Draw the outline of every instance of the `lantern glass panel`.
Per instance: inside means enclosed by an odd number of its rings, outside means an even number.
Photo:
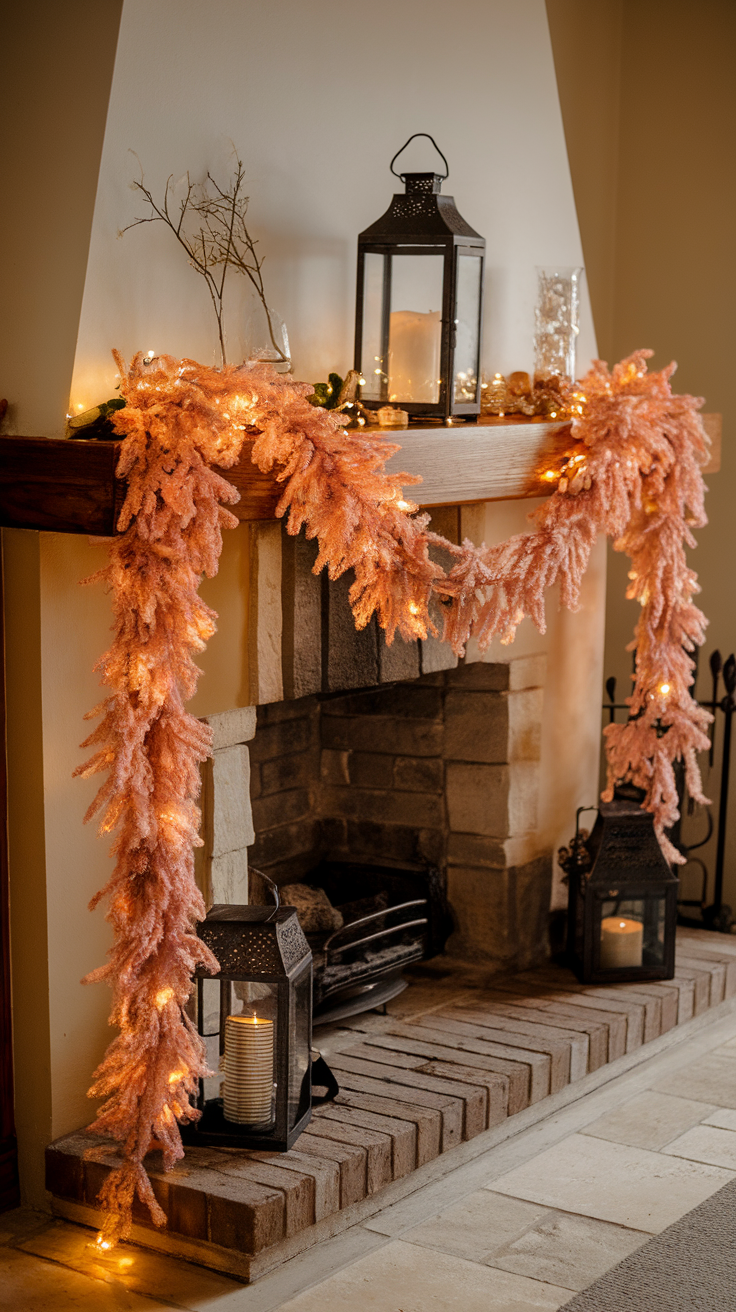
[[[362,357],[361,366],[365,382],[360,393],[365,400],[380,401],[387,399],[386,350],[384,342],[384,295],[386,262],[390,258],[380,253],[367,251],[364,258],[362,345]]]
[[[440,361],[442,334],[442,311],[444,254],[396,254],[391,256],[391,281],[389,335],[388,400],[395,403],[403,402],[437,404],[440,397]]]
[[[297,1122],[310,1106],[310,1075],[312,989],[312,975],[310,966],[294,983],[292,994],[292,1013],[290,1019],[291,1034],[290,1050],[291,1066],[289,1084],[289,1119],[291,1124]]]
[[[628,896],[596,899],[596,939],[598,950],[598,969],[605,970],[663,967],[665,957],[665,925],[666,897],[657,895],[644,897]]]
[[[224,1049],[222,1061],[223,1079],[223,1110],[226,1121],[246,1126],[265,1128],[273,1124],[275,1079],[274,1067],[278,1038],[278,995],[275,987],[259,982],[234,982],[233,993],[228,1005],[221,1039]]]
[[[457,254],[456,299],[455,327],[456,331],[456,343],[454,361],[454,404],[469,404],[476,401],[478,390],[478,373],[480,342],[480,318],[482,275],[482,259],[480,253],[472,254],[459,250]]]

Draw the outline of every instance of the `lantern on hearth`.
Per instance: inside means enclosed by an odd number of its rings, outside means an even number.
[[[394,163],[405,147],[391,161],[391,171],[405,184],[405,194],[396,194],[385,214],[358,236],[355,367],[361,373],[361,401],[370,410],[393,404],[415,417],[444,419],[478,416],[480,409],[480,361],[485,241],[460,215],[452,197],[441,195],[441,182],[449,175],[445,158],[429,134],[415,133],[429,138],[444,161],[446,173],[395,173]]]
[[[678,880],[663,855],[654,830],[654,817],[633,799],[617,794],[612,802],[601,804],[591,835],[585,841],[578,832],[570,850],[563,849],[560,860],[569,877],[568,958],[582,983],[606,983],[620,981],[666,979],[674,976]]]
[[[199,1121],[183,1129],[185,1142],[279,1151],[288,1150],[311,1119],[312,955],[294,908],[241,905],[215,905],[200,924],[197,932],[218,959],[221,971],[213,977],[202,970],[197,971],[197,1028],[207,1043],[210,1068],[220,1073],[200,1082],[198,1105],[202,1114]]]

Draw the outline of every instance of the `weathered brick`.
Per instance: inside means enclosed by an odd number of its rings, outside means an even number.
[[[323,578],[312,573],[318,550],[318,544],[301,533],[294,537],[287,534],[282,537],[282,563],[281,590],[283,634],[282,641],[282,662],[284,693],[285,698],[298,698],[320,691],[322,686],[322,626]]]
[[[336,716],[400,717],[441,720],[443,713],[443,696],[441,687],[419,681],[413,684],[367,690],[344,697],[331,699],[323,703],[323,715],[325,719]]]
[[[314,783],[318,770],[319,755],[317,749],[305,752],[291,754],[266,761],[261,765],[262,795],[281,792],[294,787],[309,787]]]
[[[539,761],[541,749],[541,726],[544,694],[542,688],[531,688],[526,690],[509,693],[505,699],[508,709],[508,760],[513,762],[521,760]]]
[[[383,630],[379,630],[378,650],[379,668],[379,677],[382,684],[395,680],[415,679],[420,674],[420,662],[419,645],[417,641],[405,642],[397,633],[391,645],[387,645]]]
[[[364,856],[387,857],[398,861],[421,862],[423,855],[419,844],[429,831],[421,831],[408,827],[357,820],[350,820],[347,825],[346,847],[348,851]]]
[[[208,906],[221,903],[236,904],[245,904],[248,900],[248,854],[246,848],[211,858],[208,871],[206,897]]]
[[[367,788],[379,788],[388,789],[392,787],[394,776],[394,756],[381,753],[356,752],[351,753],[350,760],[350,781],[353,786]]]
[[[350,783],[350,770],[349,765],[351,753],[347,751],[338,751],[323,748],[321,752],[320,777],[324,783],[335,785],[346,785]]]
[[[521,969],[538,964],[549,956],[549,913],[552,885],[553,863],[551,852],[546,852],[525,865],[514,867],[511,872],[515,909],[515,937],[517,945],[516,962]]]
[[[309,747],[317,731],[310,718],[303,716],[299,719],[260,725],[249,749],[253,760],[257,762],[262,762],[278,756],[304,751]]]
[[[317,851],[320,845],[318,822],[307,816],[301,821],[262,830],[258,829],[255,842],[249,850],[249,862],[255,866],[273,865],[278,862],[286,862],[304,852]]]
[[[445,722],[444,755],[449,760],[489,763],[506,763],[509,759],[509,716],[507,696],[495,692],[448,689],[445,704]]]
[[[437,866],[443,866],[445,858],[445,837],[444,830],[438,829],[421,829],[417,835],[417,850],[419,860]]]
[[[450,833],[448,837],[448,861],[454,864],[503,869],[506,865],[504,843],[495,838],[469,833]]]
[[[444,772],[443,763],[439,759],[407,757],[399,756],[395,758],[394,777],[394,786],[400,790],[441,793],[444,786]]]
[[[237,708],[226,712],[203,717],[203,721],[212,729],[213,735],[212,747],[214,751],[250,741],[254,736],[256,729],[256,706],[251,706]]]
[[[259,732],[263,726],[306,717],[319,717],[319,703],[315,695],[298,699],[269,704],[257,707],[257,723]]]
[[[327,593],[327,658],[323,665],[323,689],[330,692],[359,687],[366,687],[378,683],[378,634],[375,616],[363,630],[357,631],[348,598],[349,590],[354,581],[354,573],[351,569],[347,574],[330,583]]]
[[[322,799],[324,809],[329,815],[343,816],[350,819],[425,827],[431,827],[437,819],[437,796],[417,793],[356,788],[342,789],[326,787],[323,791]]]
[[[447,894],[457,925],[446,946],[447,953],[470,961],[493,962],[501,966],[510,964],[514,959],[516,948],[514,929],[513,879],[507,871],[449,865],[447,873]]]
[[[295,821],[310,813],[310,801],[308,789],[299,788],[257,798],[253,803],[253,816],[256,828],[259,833],[265,830]]]
[[[246,745],[236,745],[215,752],[205,768],[205,794],[204,803],[206,852],[210,857],[241,849],[254,841],[249,784],[249,753]]]
[[[505,765],[468,764],[449,761],[446,767],[446,791],[449,825],[451,831],[499,837],[505,837],[511,832],[509,818],[509,767]]]
[[[509,665],[505,663],[495,662],[478,661],[473,663],[467,663],[460,665],[453,671],[448,671],[446,678],[448,687],[459,687],[468,690],[507,691],[510,683],[510,676]]]
[[[283,697],[282,656],[281,558],[282,538],[281,522],[271,522],[255,522],[250,524],[250,561],[248,635],[248,669],[250,696],[255,704],[281,701]]]
[[[323,746],[339,750],[356,750],[371,751],[380,746],[385,752],[416,756],[439,756],[441,749],[443,726],[438,722],[418,719],[396,720],[386,717],[360,717],[356,718],[325,716],[322,722],[322,736]]]
[[[509,817],[511,834],[518,834],[534,830],[537,823],[537,809],[539,778],[539,767],[537,762],[529,761],[516,761],[509,768],[510,785],[509,790]]]

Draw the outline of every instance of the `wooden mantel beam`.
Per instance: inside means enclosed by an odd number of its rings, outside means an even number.
[[[407,495],[424,507],[545,496],[553,489],[556,480],[544,478],[546,470],[559,470],[561,460],[570,446],[569,428],[562,423],[505,421],[495,423],[407,429],[381,433],[387,442],[398,443],[402,449],[389,461],[389,469],[422,475],[423,483],[407,489]],[[125,484],[115,478],[118,442],[1,436],[0,441],[0,526],[112,536],[125,493]],[[242,495],[233,511],[241,521],[273,519],[281,488],[274,477],[255,468],[250,458],[250,443],[246,443],[239,463],[226,474]],[[715,439],[719,416],[703,416],[706,427]],[[713,472],[719,465],[716,457],[705,472]]]

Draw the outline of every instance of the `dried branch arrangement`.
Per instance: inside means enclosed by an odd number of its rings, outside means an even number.
[[[544,590],[559,579],[563,604],[576,609],[583,574],[597,533],[608,533],[632,558],[631,591],[643,604],[636,637],[637,667],[630,722],[608,728],[609,779],[628,778],[645,787],[665,852],[672,856],[662,832],[677,817],[671,762],[681,756],[687,763],[691,795],[702,800],[695,753],[706,745],[707,716],[690,698],[692,645],[702,642],[704,618],[690,600],[698,585],[683,556],[694,526],[705,523],[701,467],[708,454],[695,399],[671,394],[669,369],[649,376],[643,351],[609,371],[599,362],[583,382],[569,453],[552,496],[535,514],[536,530],[495,547],[454,546],[428,531],[428,519],[403,497],[403,486],[418,480],[383,469],[398,448],[370,435],[347,434],[335,413],[309,404],[310,385],[295,383],[263,364],[207,368],[190,361],[136,356],[128,371],[118,356],[125,407],[114,415],[115,430],[124,437],[117,473],[130,482],[116,537],[109,544],[109,564],[97,575],[113,594],[114,642],[97,666],[109,696],[89,715],[103,718],[85,745],[97,749],[78,774],[107,774],[89,814],[102,813],[101,832],[115,832],[113,876],[92,905],[107,897],[115,938],[109,962],[87,978],[109,982],[114,992],[111,1022],[120,1029],[97,1072],[90,1095],[105,1099],[92,1129],[120,1143],[123,1160],[110,1174],[99,1197],[107,1215],[99,1243],[107,1247],[129,1232],[135,1197],[147,1204],[157,1225],[165,1222],[143,1167],[146,1152],[162,1148],[166,1169],[183,1155],[178,1125],[199,1115],[190,1100],[205,1069],[204,1049],[184,1011],[196,964],[218,969],[194,930],[205,909],[193,879],[192,847],[198,843],[198,766],[211,749],[208,730],[184,710],[200,674],[192,659],[215,631],[215,616],[197,596],[201,577],[216,572],[223,528],[237,523],[221,503],[237,501],[237,492],[212,466],[232,467],[246,438],[253,438],[252,460],[284,484],[277,515],[288,514],[287,531],[319,539],[315,572],[325,567],[333,580],[350,568],[356,574],[349,594],[358,629],[375,613],[390,642],[396,631],[409,640],[432,632],[428,605],[435,594],[445,601],[445,636],[459,653],[472,635],[485,647],[496,633],[509,642],[525,614],[544,630]],[[453,553],[457,562],[447,576],[428,556],[433,543]]]
[[[120,232],[121,236],[132,228],[152,222],[164,222],[184,250],[192,268],[204,278],[216,318],[222,366],[227,363],[224,327],[224,296],[228,273],[232,269],[248,279],[263,307],[275,360],[286,363],[287,357],[277,337],[271,311],[267,304],[263,276],[263,261],[257,254],[255,240],[251,237],[246,221],[249,198],[243,194],[245,175],[243,162],[236,158],[234,172],[228,184],[222,188],[208,171],[204,184],[193,184],[187,172],[185,190],[176,210],[174,177],[168,178],[162,200],[158,203],[142,178],[131,185],[143,195],[150,207],[150,214],[135,220]]]

